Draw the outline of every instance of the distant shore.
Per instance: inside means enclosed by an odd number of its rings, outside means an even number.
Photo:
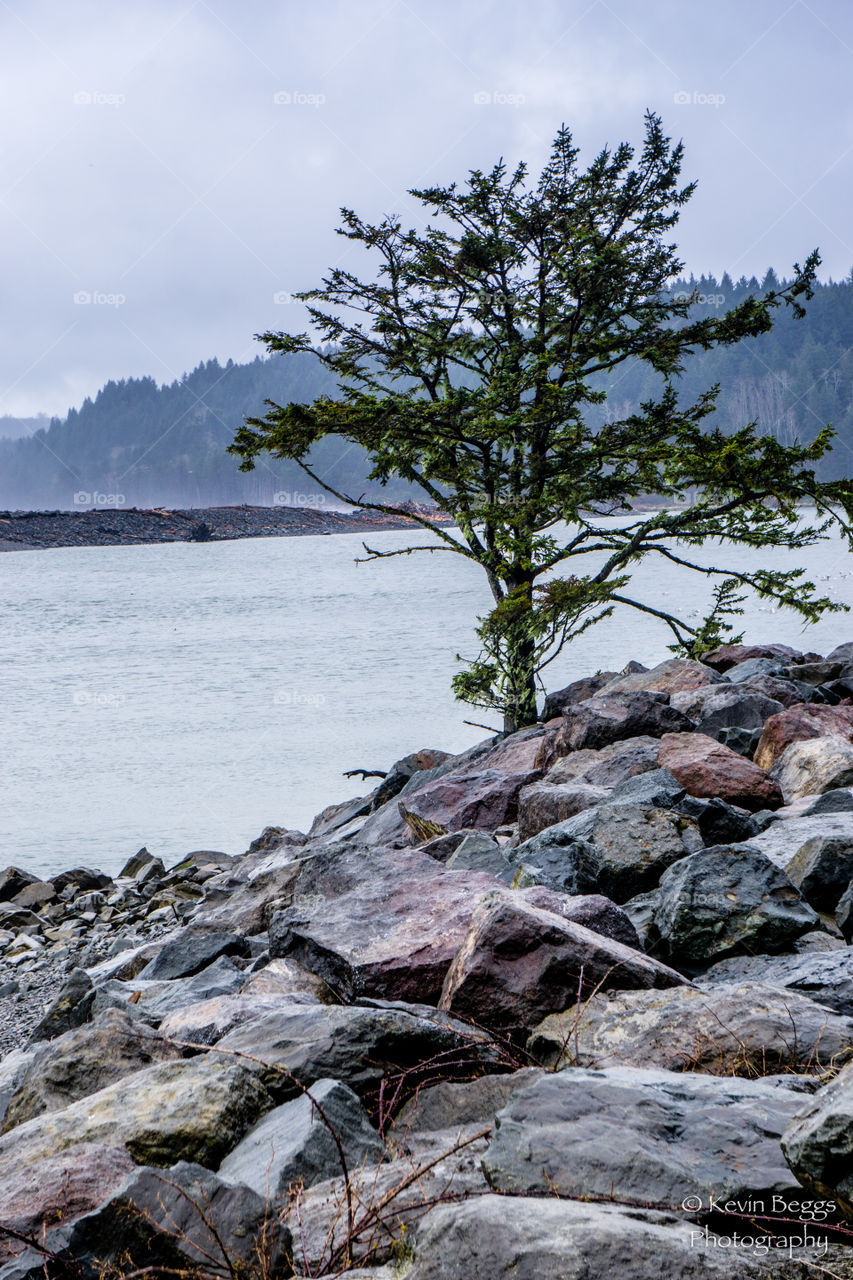
[[[259,537],[279,537],[369,532],[412,528],[411,512],[438,525],[447,523],[434,510],[411,504],[401,504],[399,517],[362,509],[347,512],[318,507],[268,507],[243,505],[185,509],[98,508],[79,511],[0,512],[0,551],[39,550],[66,547],[97,547],[178,542],[207,542]]]

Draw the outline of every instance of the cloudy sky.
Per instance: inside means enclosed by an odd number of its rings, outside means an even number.
[[[252,334],[266,328],[300,329],[300,307],[285,300],[345,257],[346,245],[333,234],[342,203],[375,220],[392,211],[415,225],[421,214],[406,193],[411,186],[455,180],[502,157],[539,166],[561,121],[569,124],[587,156],[606,143],[640,139],[645,108],[660,111],[668,132],[687,143],[686,177],[698,177],[701,187],[683,216],[679,238],[688,270],[761,275],[771,264],[781,273],[819,245],[826,277],[844,278],[853,266],[853,226],[850,219],[853,153],[853,7],[848,0],[717,0],[709,6],[673,0],[317,0],[310,4],[284,0],[138,0],[122,5],[0,0],[3,166],[0,178],[3,332],[0,348],[0,414],[63,413],[110,378],[147,374],[166,382],[211,356],[244,360],[261,351]]]

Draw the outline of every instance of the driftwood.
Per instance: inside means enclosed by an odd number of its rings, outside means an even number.
[[[368,770],[361,768],[356,768],[344,772],[343,776],[348,778],[360,775],[363,780],[369,777],[385,778],[387,775],[387,771],[375,770]]]

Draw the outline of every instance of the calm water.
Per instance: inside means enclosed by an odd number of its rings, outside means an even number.
[[[457,652],[473,655],[472,619],[489,604],[480,570],[449,554],[412,556],[355,566],[361,538],[348,535],[144,547],[17,552],[0,555],[0,681],[4,718],[1,865],[15,863],[43,875],[81,862],[113,872],[143,843],[168,863],[198,847],[240,853],[267,823],[305,829],[319,808],[365,789],[340,775],[352,767],[381,768],[422,745],[458,751],[485,735],[464,719],[493,721],[454,701],[449,686]],[[631,657],[650,665],[666,657],[670,635],[664,626],[627,610],[587,633],[547,671],[549,689],[600,668],[620,669]],[[830,617],[804,634],[796,618],[753,602],[742,624],[748,638],[783,641],[825,651],[853,635],[853,616]],[[655,565],[638,570],[634,583],[644,599],[699,615],[708,586],[700,577]],[[853,559],[839,544],[829,543],[798,556],[825,593],[853,605]],[[371,541],[386,550],[406,545],[405,534],[375,534]],[[769,562],[742,554],[740,564]]]

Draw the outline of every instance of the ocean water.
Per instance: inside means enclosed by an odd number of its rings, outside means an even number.
[[[42,876],[73,865],[99,866],[112,874],[143,843],[169,865],[194,848],[240,853],[268,823],[306,830],[314,814],[327,804],[370,789],[341,775],[349,768],[381,769],[420,746],[458,751],[487,735],[466,719],[497,725],[497,718],[455,702],[449,687],[458,654],[475,655],[474,618],[490,606],[480,569],[449,553],[421,554],[357,565],[361,537],[344,535],[190,544],[5,553],[0,558],[0,694],[3,711],[0,866],[16,864]],[[650,665],[669,656],[667,627],[624,608],[565,652],[546,672],[551,690],[598,669],[620,669],[632,657]],[[853,635],[853,615],[833,615],[805,631],[797,617],[753,600],[740,624],[750,640],[781,641],[825,652]],[[640,566],[632,590],[647,602],[698,616],[707,609],[709,582],[664,563]],[[853,605],[853,557],[835,540],[797,555],[825,595]],[[373,534],[370,542],[388,551],[406,546],[408,534]],[[772,563],[766,553],[738,552],[740,566]],[[787,563],[786,553],[774,553],[773,564]],[[709,547],[706,564],[722,554]]]

